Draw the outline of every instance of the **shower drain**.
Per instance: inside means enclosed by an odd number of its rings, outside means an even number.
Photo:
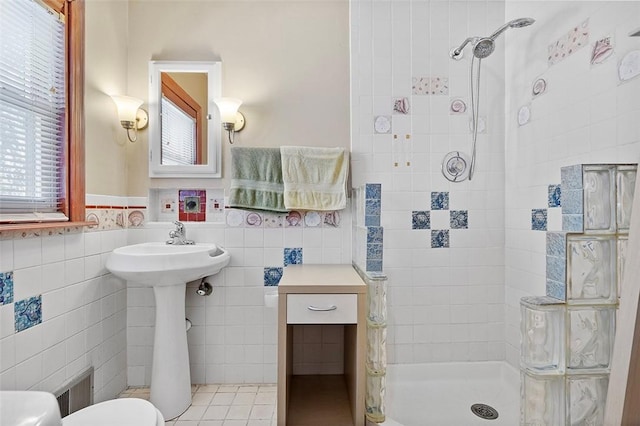
[[[488,405],[480,403],[471,405],[471,411],[477,416],[484,419],[492,420],[498,418],[498,411],[492,407]]]

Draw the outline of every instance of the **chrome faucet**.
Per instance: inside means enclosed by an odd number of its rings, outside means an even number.
[[[166,241],[166,244],[173,245],[192,245],[196,243],[192,240],[186,239],[186,230],[183,223],[175,220],[176,229],[169,232],[170,239]]]

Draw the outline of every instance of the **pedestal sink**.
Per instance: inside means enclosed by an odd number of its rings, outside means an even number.
[[[165,419],[172,419],[183,413],[191,405],[191,385],[187,342],[185,326],[185,299],[186,283],[192,281],[216,274],[230,262],[230,255],[226,250],[214,244],[198,243],[191,245],[168,245],[162,242],[125,246],[114,250],[107,259],[106,268],[112,273],[120,278],[144,286],[153,287],[156,305],[156,315],[150,400],[162,413]]]

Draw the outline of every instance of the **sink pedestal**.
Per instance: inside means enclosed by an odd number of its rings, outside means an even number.
[[[150,400],[163,415],[166,420],[174,419],[187,410],[191,403],[191,385],[187,338],[185,326],[185,299],[186,283],[167,286],[153,286],[156,305],[155,328]]]

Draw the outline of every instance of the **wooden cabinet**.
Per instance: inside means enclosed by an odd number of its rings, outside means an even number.
[[[286,267],[279,285],[278,342],[278,410],[277,417],[279,426],[363,426],[365,421],[364,395],[365,391],[366,310],[366,285],[351,265],[291,265]],[[336,375],[293,375],[293,328],[305,324],[341,324],[344,328],[344,373]]]

